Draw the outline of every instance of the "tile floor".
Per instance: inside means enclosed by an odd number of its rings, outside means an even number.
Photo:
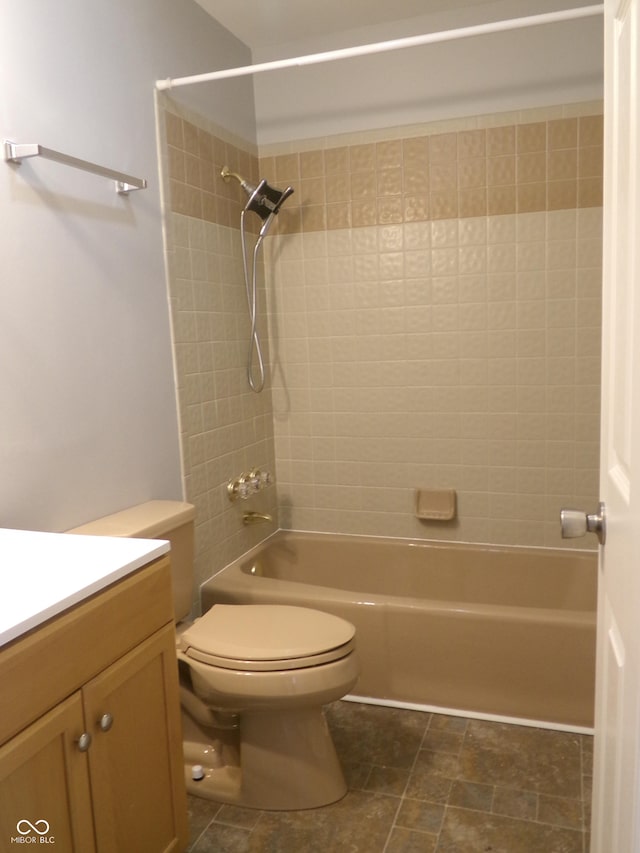
[[[263,812],[216,804],[190,796],[191,853],[413,853],[587,853],[592,767],[592,738],[588,736],[339,701],[327,708],[327,717],[350,789],[342,801],[320,809],[294,812]]]

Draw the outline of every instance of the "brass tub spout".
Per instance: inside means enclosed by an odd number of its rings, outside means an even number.
[[[273,520],[271,515],[255,512],[249,512],[243,513],[243,523],[246,525],[251,525],[258,524],[266,522],[270,522]]]

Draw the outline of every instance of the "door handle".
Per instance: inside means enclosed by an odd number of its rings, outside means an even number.
[[[578,510],[566,509],[562,509],[560,513],[560,521],[562,538],[576,538],[584,536],[587,532],[594,533],[597,537],[600,544],[604,546],[606,539],[606,515],[604,503],[600,502],[597,513],[589,514]]]

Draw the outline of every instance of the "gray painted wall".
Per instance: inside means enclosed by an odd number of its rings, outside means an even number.
[[[17,3],[1,0],[0,59],[2,78],[0,136],[20,142],[33,142],[148,179],[149,189],[121,198],[112,182],[39,159],[13,166],[0,162],[0,526],[59,531],[146,499],[182,497],[181,469],[163,245],[154,102],[154,80],[250,61],[249,50],[189,0],[63,0],[55,4],[34,0]],[[238,81],[231,92],[191,92],[191,101],[203,103],[228,129],[255,141],[252,86],[249,81]]]

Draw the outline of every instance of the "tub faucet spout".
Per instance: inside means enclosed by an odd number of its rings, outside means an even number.
[[[273,520],[271,515],[265,513],[251,512],[252,511],[243,513],[243,523],[246,525],[251,525],[269,522]]]

